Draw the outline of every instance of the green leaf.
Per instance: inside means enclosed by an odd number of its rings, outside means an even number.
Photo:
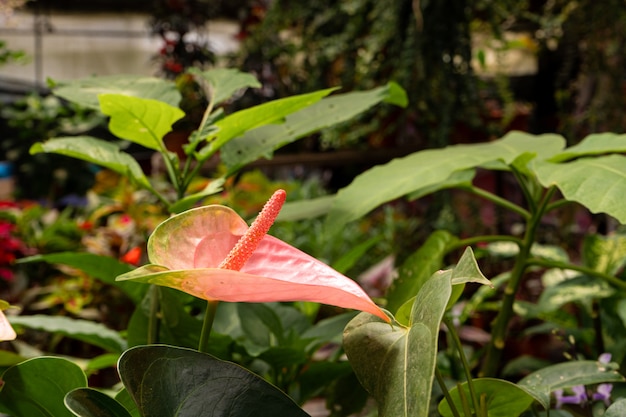
[[[45,153],[52,153],[64,155],[96,164],[112,170],[126,177],[129,177],[146,188],[152,187],[137,161],[130,155],[120,150],[120,148],[114,144],[103,140],[88,136],[76,136],[74,137],[61,137],[52,139],[32,145],[30,149],[30,154]]]
[[[143,417],[139,413],[136,405],[127,390],[123,387],[115,396],[115,400],[124,406],[126,410],[130,413],[132,417]]]
[[[468,169],[470,170],[454,171],[448,178],[441,182],[436,184],[420,188],[407,195],[409,200],[415,200],[438,191],[451,188],[460,188],[471,185],[476,173],[475,169]]]
[[[237,308],[243,333],[243,343],[251,356],[257,356],[266,350],[273,344],[272,340],[281,340],[283,336],[283,328],[279,317],[269,306],[259,303],[238,303]]]
[[[395,417],[424,416],[428,415],[429,406],[436,361],[439,326],[451,293],[450,277],[443,274],[435,275],[423,285],[416,298],[411,315],[410,327],[394,327],[369,314],[361,313],[349,323],[344,332],[344,348],[356,374],[364,388],[377,400],[379,406],[378,411],[380,417]]]
[[[114,399],[103,393],[94,389],[88,388],[78,388],[68,393],[65,397],[65,403],[67,407],[75,416],[82,417],[131,417],[130,413],[118,402]]]
[[[253,74],[240,72],[239,70],[230,68],[216,68],[205,71],[201,71],[195,68],[190,68],[188,72],[207,81],[210,84],[213,103],[218,104],[230,98],[236,92],[242,89],[250,87],[259,89],[262,85]]]
[[[169,208],[169,212],[173,214],[177,214],[182,212],[191,208],[200,200],[207,197],[222,191],[225,180],[224,178],[219,178],[209,182],[206,187],[202,190],[196,193],[188,195],[179,200],[172,204]]]
[[[501,379],[485,378],[478,378],[473,380],[473,385],[478,398],[484,395],[487,413],[488,417],[516,417],[521,415],[533,403],[534,398],[523,389],[512,383]],[[447,401],[444,399],[439,404],[438,410],[443,417],[453,417],[454,415]],[[458,386],[449,391],[457,410],[462,410],[461,396],[459,395]],[[465,398],[471,398],[468,384],[465,382],[461,386],[465,393]],[[470,409],[475,412],[473,405],[470,400]]]
[[[111,117],[109,124],[110,131],[118,137],[157,151],[164,152],[166,149],[162,138],[172,130],[173,123],[185,115],[181,109],[157,100],[139,98],[117,94],[101,94],[99,98],[102,112]]]
[[[89,343],[102,348],[109,352],[117,352],[121,353],[126,347],[126,343],[119,333],[106,327],[100,323],[96,323],[91,321],[60,316],[36,315],[28,316],[12,316],[10,319],[11,324],[15,326],[21,326],[37,330],[58,334]]]
[[[455,237],[446,231],[439,231],[432,233],[422,246],[418,250],[408,257],[402,266],[398,269],[398,276],[391,285],[386,296],[387,304],[385,308],[395,313],[406,301],[416,296],[423,284],[438,270],[442,267],[443,258],[447,253],[449,246],[456,241]]]
[[[337,271],[343,274],[345,274],[361,259],[370,251],[370,249],[383,240],[382,234],[368,239],[360,243],[353,247],[341,256],[340,258],[333,262],[331,266]]]
[[[66,359],[53,357],[38,357],[23,362],[6,370],[0,379],[4,382],[0,393],[0,410],[14,417],[72,417],[73,415],[64,404],[64,398],[67,393],[76,388],[87,386],[86,376],[76,364]]]
[[[582,253],[584,265],[589,267],[596,271],[612,275],[617,273],[626,263],[626,236],[622,234],[615,234],[604,236],[595,234],[593,235],[586,235],[584,239]]]
[[[58,96],[78,104],[95,109],[99,109],[98,95],[103,94],[121,94],[134,97],[159,100],[177,107],[181,99],[181,95],[174,82],[168,81],[161,78],[139,76],[133,75],[114,75],[112,76],[104,76],[90,77],[61,83],[53,90],[54,94]]]
[[[245,165],[262,157],[269,158],[276,149],[321,129],[349,120],[381,102],[401,105],[407,103],[399,92],[403,91],[395,84],[391,83],[385,86],[365,92],[354,92],[335,95],[324,99],[302,110],[287,116],[284,123],[276,125],[269,125],[248,131],[241,136],[227,143],[221,150],[221,157],[230,172],[234,172]]]
[[[519,132],[511,132],[499,140],[487,143],[451,146],[441,149],[431,149],[417,152],[402,158],[397,158],[386,164],[375,167],[356,177],[352,183],[339,191],[327,219],[328,230],[341,230],[345,223],[358,219],[381,204],[429,187],[437,187],[446,182],[454,172],[475,168],[492,161],[500,161],[507,165],[511,163],[521,154],[528,152],[541,152],[542,158],[550,156],[563,148],[565,142],[562,137],[555,135],[544,135],[536,136]]]
[[[589,301],[610,297],[615,294],[616,290],[607,282],[594,277],[580,276],[559,283],[555,285],[545,288],[541,294],[538,303],[538,307],[545,312],[549,312],[557,310],[567,303]]]
[[[278,216],[276,221],[296,221],[315,218],[327,214],[335,197],[333,194],[306,200],[290,201],[286,202],[282,208]]]
[[[209,145],[204,147],[199,153],[198,159],[204,159],[213,154],[215,150],[220,149],[227,143],[237,137],[242,137],[247,132],[263,126],[279,123],[283,123],[285,117],[302,109],[310,106],[319,101],[337,88],[330,88],[310,93],[279,99],[236,112],[216,122],[215,126],[219,129],[214,138],[208,137]]]
[[[598,155],[612,153],[622,153],[626,152],[626,134],[604,133],[592,134],[586,137],[577,144],[564,150],[550,158],[550,162],[561,162],[575,158],[586,156]]]
[[[481,272],[471,247],[467,247],[456,265],[452,271],[451,281],[452,285],[463,284],[472,282],[486,285],[493,288],[491,283]]]
[[[570,388],[576,385],[589,385],[607,382],[620,382],[625,380],[616,370],[618,368],[616,364],[606,364],[595,361],[572,361],[557,364],[543,368],[527,376],[518,382],[518,386],[522,387],[537,400],[544,408],[548,409],[550,404],[550,393],[557,389],[561,389]]]
[[[605,412],[604,417],[623,417],[626,413],[626,399],[620,399],[607,408]]]
[[[144,296],[147,290],[146,286],[128,282],[119,282],[114,280],[117,276],[134,270],[135,268],[114,258],[85,252],[61,252],[41,255],[36,255],[20,259],[18,263],[41,262],[41,261],[53,264],[60,264],[69,266],[76,268],[101,281],[119,288],[132,299],[135,304],[139,303]]]
[[[593,213],[606,213],[614,217],[622,223],[626,223],[626,208],[622,196],[626,195],[626,157],[619,155],[611,155],[594,158],[584,158],[565,163],[556,163],[544,162],[536,164],[535,169],[538,179],[544,187],[556,186],[567,200],[578,202],[586,207]]]
[[[154,345],[137,347],[126,351],[120,360],[119,369],[122,381],[137,405],[143,416],[210,417],[248,417],[253,415],[257,417],[297,417],[309,416],[282,392],[259,377],[239,366],[196,351],[174,347]]]

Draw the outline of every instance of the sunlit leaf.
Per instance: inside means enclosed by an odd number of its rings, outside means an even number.
[[[575,158],[586,156],[601,155],[611,153],[622,153],[626,152],[626,134],[598,133],[589,135],[575,145],[568,148],[550,158],[550,162],[561,162]]]
[[[207,81],[210,84],[212,97],[214,104],[218,104],[228,99],[236,92],[248,87],[257,88],[263,87],[254,75],[238,71],[240,70],[229,68],[213,68],[206,71],[201,71],[195,68],[192,68],[187,71]]]

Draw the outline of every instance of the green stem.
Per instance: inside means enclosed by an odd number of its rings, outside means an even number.
[[[537,201],[533,195],[533,194],[529,188],[528,179],[512,165],[510,165],[511,170],[517,181],[524,195],[530,209],[530,212],[537,212]],[[531,217],[529,216],[527,220]]]
[[[435,376],[440,387],[449,406],[454,417],[461,417],[458,411],[448,390],[442,375],[437,367],[435,367]]]
[[[593,276],[603,280],[614,286],[626,291],[626,282],[625,282],[614,276],[587,267],[561,262],[544,259],[534,258],[530,258],[525,262],[529,266],[539,266],[548,268],[552,268],[576,271],[586,275]]]
[[[472,186],[462,188],[482,198],[502,207],[518,214],[526,220],[530,219],[531,216],[529,212],[523,208],[497,195],[485,190],[478,187]]]
[[[459,240],[450,246],[450,251],[452,251],[460,248],[464,248],[468,246],[472,246],[479,243],[498,242],[508,241],[509,242],[513,242],[520,246],[523,244],[523,240],[517,237],[508,235],[486,235],[482,236],[477,236]]]
[[[198,350],[201,352],[208,353],[209,338],[219,302],[215,300],[213,301],[208,301],[200,337],[200,340]]]
[[[527,223],[524,237],[515,261],[509,280],[505,289],[501,307],[499,312],[494,322],[492,330],[492,339],[488,346],[485,358],[479,376],[494,376],[497,372],[505,345],[509,322],[513,316],[513,305],[523,276],[528,264],[531,248],[535,240],[537,228],[555,191],[555,187],[551,187],[543,196],[539,204],[533,204],[537,209],[532,212],[532,216]]]
[[[458,352],[464,371],[470,393],[472,404],[473,402],[474,409],[479,416],[480,405],[473,382],[470,366],[466,356],[464,352],[462,343],[451,320],[444,318],[443,321],[446,326],[454,344]]]
[[[158,343],[159,339],[160,315],[160,288],[156,285],[151,285],[149,289],[150,302],[149,306],[148,331],[147,340],[148,344],[154,344]]]

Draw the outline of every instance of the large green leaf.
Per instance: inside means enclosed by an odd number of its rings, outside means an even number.
[[[238,71],[240,70],[229,68],[216,68],[205,71],[201,71],[195,68],[187,70],[194,75],[208,82],[211,87],[212,100],[214,104],[218,104],[230,98],[236,92],[247,87],[259,88],[263,86],[254,75]]]
[[[139,98],[118,94],[101,94],[99,98],[102,112],[111,117],[109,124],[110,131],[118,137],[138,144],[152,150],[161,151],[166,150],[163,140],[164,135],[171,131],[173,123],[185,115],[181,109],[157,100]]]
[[[282,208],[278,216],[276,221],[297,221],[305,219],[309,219],[322,216],[328,213],[335,197],[333,194],[319,197],[306,200],[288,201]]]
[[[316,131],[349,120],[381,102],[386,102],[406,107],[407,101],[406,94],[397,84],[391,83],[387,85],[365,92],[355,92],[335,95],[324,99],[302,110],[287,116],[284,123],[264,126],[246,132],[241,136],[228,142],[222,149],[221,154],[222,160],[228,168],[229,172],[234,172],[245,165],[262,157],[270,158],[274,150]]]
[[[557,310],[567,303],[589,301],[611,297],[616,291],[610,284],[595,277],[579,276],[558,283],[558,284],[545,288],[541,294],[538,303],[538,307],[544,312],[549,312]]]
[[[602,363],[598,361],[586,361],[574,361],[561,363],[546,367],[527,376],[518,382],[518,386],[522,387],[538,401],[544,408],[548,409],[550,404],[550,393],[557,389],[561,389],[570,388],[577,385],[589,385],[607,382],[619,382],[625,380],[617,371],[618,366],[612,363],[608,364]]]
[[[344,347],[359,381],[378,402],[379,417],[393,417],[426,416],[428,412],[436,362],[438,333],[441,320],[451,294],[451,283],[449,275],[436,274],[423,285],[416,298],[411,315],[410,327],[394,327],[371,315],[361,313],[349,323],[344,332]]]
[[[626,193],[626,157],[619,154],[599,157],[578,159],[567,163],[560,163],[542,162],[536,164],[535,171],[541,184],[546,187],[556,185],[566,199],[575,201],[585,206],[594,213],[602,212],[611,215],[622,223],[626,223],[626,205],[623,198]]]
[[[202,149],[199,153],[199,159],[204,159],[212,154],[236,137],[241,137],[249,131],[263,126],[280,123],[284,121],[285,117],[302,109],[311,106],[336,89],[331,88],[310,93],[279,99],[236,112],[216,122],[215,125],[219,130],[213,136],[208,138],[209,144]]]
[[[65,99],[90,108],[99,109],[98,95],[103,94],[120,94],[142,98],[159,100],[177,107],[181,99],[181,95],[174,82],[168,81],[161,78],[132,75],[113,75],[111,76],[101,76],[91,77],[70,81],[60,82],[58,87],[53,90],[54,94]]]
[[[266,416],[298,417],[309,416],[282,392],[259,377],[239,366],[196,351],[174,347],[173,346],[142,346],[130,349],[120,358],[119,371],[124,384],[143,416],[195,417],[199,416],[214,417],[229,416],[233,417]]]
[[[550,162],[562,162],[571,159],[586,156],[598,155],[612,153],[621,153],[626,152],[626,134],[619,135],[614,133],[600,133],[596,134],[592,134],[586,137],[576,145],[567,148],[563,151],[550,158]]]
[[[32,145],[30,149],[30,154],[43,153],[52,153],[64,155],[96,164],[105,167],[132,179],[141,185],[147,188],[152,187],[137,161],[132,156],[120,150],[120,148],[113,143],[92,137],[88,136],[76,136],[74,137],[61,137],[52,139]]]
[[[614,403],[609,407],[607,409],[604,415],[604,417],[622,417],[626,415],[626,399],[620,399]]]
[[[144,296],[147,290],[146,286],[135,283],[114,281],[117,276],[128,272],[134,269],[134,267],[126,263],[121,262],[115,258],[84,252],[58,252],[60,253],[42,254],[20,259],[18,263],[39,262],[47,262],[53,264],[61,264],[73,267],[81,270],[90,276],[98,279],[108,284],[118,287],[128,295],[135,303],[139,303]]]
[[[589,267],[597,271],[608,274],[616,274],[626,263],[626,235],[622,234],[615,234],[604,236],[595,234],[585,236],[582,253],[584,265]]]
[[[486,407],[488,417],[516,417],[522,414],[533,402],[534,398],[523,389],[512,383],[501,379],[485,378],[473,379],[473,384],[477,397],[484,396],[484,402]],[[444,399],[439,404],[438,410],[443,417],[453,417],[454,415],[448,402]],[[458,387],[456,387],[450,391],[450,395],[457,410],[462,410],[462,402]],[[461,385],[467,399],[471,398],[469,386],[466,382]],[[472,402],[469,401],[471,410],[475,412]]]
[[[416,296],[423,284],[431,277],[433,273],[441,268],[444,256],[447,254],[450,244],[454,243],[457,239],[447,231],[438,230],[432,233],[420,248],[406,259],[398,271],[398,276],[393,282],[388,291],[386,297],[387,303],[385,308],[395,313],[406,301]]]
[[[519,132],[511,132],[499,140],[488,143],[449,146],[445,148],[424,150],[373,168],[356,177],[352,183],[339,191],[327,219],[328,230],[341,230],[343,224],[359,218],[383,203],[429,187],[436,187],[447,182],[454,172],[475,168],[492,161],[500,161],[505,164],[511,164],[520,154],[541,152],[541,158],[547,158],[563,148],[565,141],[562,137],[555,135],[544,135],[536,136]]]
[[[102,324],[91,321],[60,316],[38,315],[30,315],[28,316],[12,316],[10,319],[11,324],[15,326],[20,326],[62,335],[98,346],[110,352],[116,352],[120,353],[126,349],[126,343],[119,333],[106,327]]]
[[[131,417],[131,414],[117,401],[109,396],[97,390],[89,388],[78,388],[68,393],[65,397],[65,403],[68,409],[75,415],[79,417]]]
[[[8,369],[4,373],[1,378],[3,385],[0,391],[0,411],[15,417],[74,417],[64,404],[64,398],[67,393],[76,388],[87,386],[87,379],[82,370],[75,364],[67,359],[52,357],[38,357],[23,362]]]

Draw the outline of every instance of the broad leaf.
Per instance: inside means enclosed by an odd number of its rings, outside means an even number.
[[[75,137],[61,137],[52,139],[32,145],[30,149],[30,154],[42,153],[52,153],[64,155],[96,164],[107,168],[133,180],[139,184],[147,188],[152,187],[137,161],[132,156],[120,150],[120,148],[114,144],[103,140],[88,136],[77,136]]]
[[[276,221],[296,221],[315,218],[327,214],[330,209],[335,197],[334,195],[328,195],[306,200],[289,201],[285,203]]]
[[[605,412],[604,417],[623,417],[626,413],[626,399],[620,399],[607,408]]]
[[[38,357],[23,362],[6,370],[0,379],[4,382],[0,392],[0,410],[14,417],[73,417],[73,414],[64,406],[64,398],[67,393],[76,388],[87,386],[86,377],[82,370],[75,364],[67,359],[51,357]]]
[[[423,187],[413,191],[413,192],[408,195],[408,200],[415,200],[438,191],[451,188],[462,188],[471,185],[476,173],[475,169],[467,169],[469,170],[456,171],[451,174],[448,178],[443,181],[433,185]]]
[[[164,135],[171,131],[173,123],[180,119],[184,116],[184,112],[178,108],[157,100],[131,97],[119,94],[101,94],[99,98],[102,112],[111,117],[109,124],[110,131],[118,137],[138,144],[150,149],[161,152],[166,150],[163,140]]]
[[[208,82],[211,87],[210,93],[214,104],[218,104],[230,98],[236,92],[248,87],[257,88],[263,87],[262,85],[253,74],[243,73],[236,69],[226,68],[216,68],[205,71],[201,71],[195,68],[192,68],[187,71]]]
[[[548,409],[550,404],[550,393],[557,389],[561,389],[570,388],[577,385],[589,385],[607,382],[620,382],[625,380],[616,370],[618,368],[616,364],[605,364],[598,361],[570,361],[546,367],[527,376],[518,382],[518,386],[522,387],[534,397],[544,408]]]
[[[196,351],[166,346],[141,346],[129,350],[120,358],[119,369],[122,381],[137,405],[142,415],[148,416],[157,415],[183,417],[196,417],[201,415],[208,417],[247,417],[252,415],[260,417],[273,417],[277,416],[292,417],[309,416],[282,392],[259,377],[239,366]]]
[[[391,83],[385,86],[365,92],[355,92],[335,95],[324,99],[300,111],[287,116],[283,124],[269,125],[248,131],[244,135],[232,140],[222,148],[221,157],[230,172],[234,172],[249,163],[262,157],[270,158],[275,150],[287,144],[319,130],[348,120],[362,113],[372,107],[382,102],[386,102],[406,107],[407,101],[406,94],[397,84]]]
[[[190,209],[194,205],[200,200],[207,197],[215,194],[223,190],[223,185],[226,179],[220,178],[208,182],[210,183],[202,190],[196,193],[188,195],[177,201],[169,206],[168,210],[172,213],[179,213],[186,210]]]
[[[501,379],[485,378],[478,378],[473,380],[473,384],[477,397],[484,396],[484,402],[486,406],[487,415],[490,417],[517,417],[530,407],[535,399],[523,389],[512,383]],[[454,415],[446,399],[444,399],[439,404],[438,410],[443,417],[453,417]],[[458,386],[449,391],[454,404],[457,410],[462,410],[462,401],[458,391]],[[470,409],[475,412],[472,402],[468,384],[465,382],[461,386],[470,404]]]
[[[233,138],[240,137],[250,130],[271,124],[282,123],[285,117],[317,102],[335,90],[335,88],[331,88],[310,93],[275,100],[233,113],[216,122],[215,126],[219,129],[212,139],[212,136],[208,138],[209,144],[202,149],[199,153],[199,159],[204,159],[213,154],[215,150],[220,149]]]
[[[555,163],[545,162],[536,164],[535,171],[540,182],[544,187],[556,186],[566,199],[578,202],[586,207],[593,213],[606,213],[614,217],[622,223],[626,223],[626,207],[621,196],[626,195],[626,157],[619,155],[610,155],[594,158],[583,158],[565,163]]]
[[[442,267],[443,258],[447,254],[450,243],[451,245],[457,239],[446,231],[436,231],[429,236],[424,244],[405,261],[398,271],[398,276],[393,282],[386,295],[387,303],[386,308],[394,313],[406,302],[410,299],[416,296],[423,284],[438,270]]]
[[[519,132],[511,132],[499,140],[488,143],[449,146],[445,148],[424,150],[373,168],[360,175],[348,186],[339,191],[327,219],[328,230],[341,230],[342,225],[350,221],[356,220],[381,204],[429,187],[437,187],[447,181],[454,172],[475,168],[492,161],[499,161],[506,165],[511,163],[522,153],[542,151],[542,157],[548,157],[563,148],[565,142],[562,137],[555,135],[544,135],[536,136]]]
[[[114,281],[117,276],[130,271],[135,267],[108,256],[104,256],[85,252],[60,252],[50,254],[36,255],[29,257],[20,259],[18,263],[39,262],[47,262],[53,264],[61,264],[73,267],[79,269],[88,275],[104,282],[118,287],[136,303],[139,303],[147,290],[146,286]]]
[[[451,284],[448,275],[435,275],[424,284],[417,296],[412,310],[410,327],[393,327],[370,315],[360,314],[348,324],[344,332],[344,348],[360,382],[377,401],[379,406],[378,411],[380,417],[393,417],[426,416],[428,412],[436,361],[438,336],[440,323],[451,293]]]
[[[20,326],[65,336],[78,340],[83,341],[102,348],[109,352],[116,352],[120,353],[126,349],[126,343],[119,333],[106,327],[102,324],[86,320],[60,316],[36,315],[31,315],[27,316],[13,316],[10,320],[13,325]]]
[[[589,267],[596,271],[611,275],[617,273],[626,263],[626,235],[620,234],[613,234],[608,236],[596,235],[585,235],[582,252],[584,265]]]
[[[594,277],[580,276],[570,279],[568,279],[555,285],[545,288],[541,294],[538,302],[538,306],[542,311],[549,312],[559,309],[565,304],[575,302],[588,302],[599,299],[611,297],[616,291],[611,285],[604,281]]]
[[[65,403],[67,407],[75,416],[82,417],[131,417],[130,413],[118,402],[114,399],[103,393],[94,389],[88,388],[78,388],[68,393],[65,397]]]
[[[592,134],[586,137],[576,145],[567,148],[563,151],[550,158],[550,162],[561,162],[575,158],[586,156],[599,155],[611,153],[622,153],[626,152],[626,134],[619,135],[614,133],[600,133],[596,134]]]
[[[130,75],[114,75],[112,76],[103,76],[91,77],[70,81],[61,82],[53,91],[55,95],[84,106],[96,109],[100,109],[98,98],[99,94],[121,94],[134,97],[159,100],[177,107],[181,99],[181,95],[173,82],[165,80],[161,78]]]
[[[386,316],[354,281],[342,275],[325,264],[272,236],[265,236],[240,271],[227,270],[218,268],[248,227],[245,221],[228,207],[213,205],[193,209],[168,219],[157,227],[148,242],[148,256],[152,263],[120,276],[117,280],[132,280],[175,288],[200,298],[210,300],[254,302],[283,301],[310,301],[366,311],[388,320]]]

